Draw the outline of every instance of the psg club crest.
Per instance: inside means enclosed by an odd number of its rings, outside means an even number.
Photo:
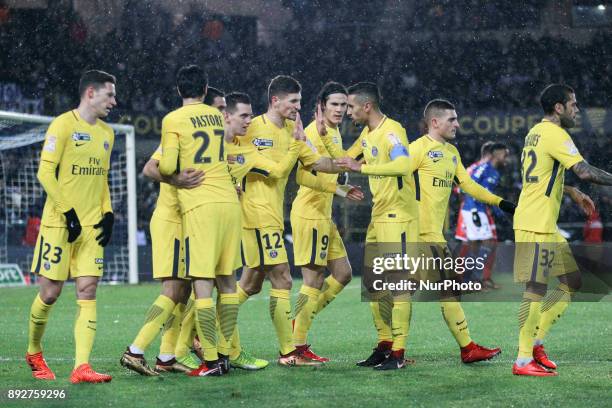
[[[275,250],[271,250],[270,253],[269,252],[271,258],[276,258],[278,256],[278,252]]]
[[[104,141],[104,149],[108,151],[110,147],[110,145],[108,141]]]
[[[376,146],[372,147],[372,154],[375,158],[377,156],[378,152],[378,150]]]
[[[237,163],[241,165],[243,165],[245,163],[245,159],[244,155],[240,154],[236,157],[236,159]]]
[[[327,253],[326,251],[321,251],[320,254],[320,258],[323,259],[326,257]]]
[[[457,157],[455,156],[453,156],[452,159],[454,165],[456,166],[457,164]]]
[[[50,264],[47,260],[43,265],[44,269],[48,271],[50,270]]]

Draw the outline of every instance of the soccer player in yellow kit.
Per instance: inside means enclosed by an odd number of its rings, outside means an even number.
[[[191,168],[204,171],[205,177],[204,182],[195,188],[178,190],[179,203],[183,217],[183,230],[185,253],[185,275],[193,280],[197,329],[205,360],[199,368],[190,372],[191,376],[223,375],[228,366],[227,357],[218,353],[217,345],[228,343],[234,330],[238,309],[238,298],[236,291],[235,271],[240,267],[240,205],[227,166],[224,148],[224,121],[220,111],[202,103],[207,87],[207,75],[201,68],[191,65],[180,68],[177,77],[177,89],[183,100],[183,106],[165,116],[162,122],[162,156],[159,166],[160,174],[167,176],[174,174],[178,168]],[[218,312],[212,298],[212,294],[215,284],[218,290]],[[216,328],[217,312],[219,316],[221,335],[217,343]]]
[[[283,214],[284,194],[287,178],[273,179],[252,172],[247,175],[242,184],[243,193],[241,198],[243,219],[242,246],[245,264],[238,288],[240,298],[245,300],[250,296],[261,291],[264,278],[268,276],[272,286],[270,293],[270,313],[276,332],[280,348],[279,364],[287,366],[318,365],[322,363],[303,356],[294,346],[292,338],[290,293],[292,282],[283,239],[284,227],[284,218]],[[294,137],[306,139],[299,115],[301,96],[301,85],[293,78],[286,76],[277,76],[269,83],[268,96],[269,105],[266,113],[255,118],[249,126],[246,135],[238,139],[241,145],[250,144],[256,147],[265,156],[278,162],[287,154]],[[330,158],[320,156],[314,149],[311,142],[300,144],[298,159],[306,167],[312,167],[315,171],[332,172],[339,171]]]
[[[331,215],[334,194],[354,200],[362,200],[363,194],[359,188],[348,185],[338,185],[338,175],[313,172],[307,170],[300,164],[297,170],[296,179],[300,187],[293,202],[290,216],[292,229],[294,253],[294,264],[301,267],[301,272],[304,279],[296,305],[293,339],[295,347],[307,357],[325,363],[330,360],[316,355],[306,343],[308,332],[315,315],[328,305],[350,281],[352,277],[352,271],[343,242]],[[306,136],[322,156],[331,157],[319,135],[318,127],[322,126],[324,134],[331,138],[335,145],[342,147],[342,139],[338,128],[347,109],[347,92],[344,86],[335,82],[328,82],[321,90],[317,98],[317,111],[315,120],[305,129]],[[325,268],[330,270],[330,275],[324,279]]]
[[[79,82],[80,103],[78,108],[65,113],[54,119],[47,130],[37,176],[47,194],[31,272],[38,275],[40,290],[31,306],[29,323],[28,348],[26,359],[32,370],[33,377],[38,379],[53,380],[56,376],[43,359],[41,342],[52,306],[60,295],[65,281],[71,276],[75,281],[77,304],[77,312],[74,331],[76,353],[74,369],[70,377],[72,384],[110,382],[112,376],[95,372],[88,363],[96,332],[96,290],[99,278],[103,275],[104,249],[111,237],[114,218],[112,210],[108,178],[114,135],[113,129],[102,121],[116,104],[115,77],[102,71],[92,70],[84,73]]]
[[[361,82],[348,88],[348,115],[354,122],[365,126],[360,136],[350,149],[353,155],[363,156],[365,164],[361,163],[350,157],[336,159],[336,163],[344,169],[368,175],[373,201],[371,221],[367,231],[366,244],[370,248],[379,244],[385,248],[379,253],[383,254],[389,252],[406,254],[409,249],[408,243],[416,243],[418,239],[418,213],[414,189],[409,180],[410,164],[406,132],[400,123],[389,118],[380,111],[381,96],[377,86],[373,83]],[[410,294],[406,291],[377,291],[372,293],[370,305],[374,322],[378,335],[378,344],[373,353],[366,359],[357,363],[358,366],[373,367],[378,370],[391,370],[405,367],[404,355],[411,312]],[[329,149],[334,150],[332,144],[326,143]],[[337,158],[337,151],[333,156]]]
[[[451,143],[456,137],[456,132],[459,127],[458,117],[454,106],[446,100],[436,99],[429,102],[424,111],[424,117],[429,133],[419,138],[410,144],[411,166],[419,211],[419,241],[431,250],[431,255],[435,257],[451,258],[443,233],[443,227],[453,183],[457,184],[463,191],[478,200],[490,205],[494,205],[507,212],[513,213],[516,205],[491,193],[473,180],[463,165],[457,148]],[[467,364],[492,358],[502,351],[498,348],[489,349],[473,342],[469,333],[467,321],[459,300],[459,294],[448,291],[440,291],[442,314],[449,329],[460,347],[462,361]],[[428,271],[432,276],[426,276],[432,280],[455,278],[455,271]]]
[[[227,105],[224,115],[226,123],[226,136],[229,170],[235,185],[239,188],[246,183],[246,177],[250,172],[273,179],[287,178],[297,159],[301,148],[301,144],[293,140],[286,155],[278,162],[265,157],[252,143],[240,144],[240,137],[245,135],[251,123],[253,115],[250,98],[246,93],[232,92],[226,96]],[[232,337],[231,350],[229,354],[231,367],[249,370],[256,370],[263,369],[268,365],[268,361],[254,357],[242,348],[237,325]],[[239,288],[239,304],[244,303],[247,299]]]
[[[565,169],[571,169],[581,180],[603,185],[612,185],[612,175],[588,164],[580,154],[567,130],[575,126],[575,117],[579,111],[574,90],[567,85],[553,84],[546,87],[540,95],[540,103],[544,112],[544,119],[533,127],[526,136],[522,156],[522,173],[523,183],[514,219],[515,243],[514,280],[527,284],[519,310],[519,342],[518,357],[512,369],[514,375],[541,376],[556,376],[556,364],[548,358],[543,345],[544,338],[552,326],[565,311],[571,299],[572,294],[580,288],[581,281],[580,272],[565,238],[560,234],[556,225],[564,191],[588,214],[595,208],[590,198],[573,187],[564,186]],[[544,300],[550,276],[558,277],[560,283]]]
[[[175,308],[184,308],[183,318],[178,322],[180,328],[178,338],[174,339],[174,329],[170,328],[162,333],[162,345],[167,345],[169,350],[173,342],[175,343],[175,358],[179,363],[192,368],[196,368],[199,364],[190,352],[192,349],[199,358],[203,358],[200,344],[196,337],[196,332],[194,310],[193,306],[195,298],[192,292],[190,298],[191,289],[190,285],[184,294],[188,299],[181,299]],[[222,91],[209,85],[204,100],[204,104],[214,107],[223,113],[226,107],[225,95]],[[158,162],[152,163],[150,161],[147,165],[147,169],[159,177]],[[169,353],[165,358],[171,357]],[[178,324],[175,320],[174,325]],[[187,302],[185,306],[183,302]],[[148,177],[154,177],[153,175]]]
[[[202,170],[186,169],[180,173],[167,177],[160,176],[158,166],[162,156],[162,150],[160,145],[143,168],[143,174],[160,183],[160,192],[150,223],[153,263],[153,278],[161,281],[161,293],[147,312],[145,322],[134,341],[123,354],[120,360],[122,366],[146,376],[156,376],[160,372],[188,372],[196,368],[177,360],[175,353],[176,344],[190,291],[190,281],[185,278],[182,227],[182,218],[178,198],[177,188],[195,188],[202,182],[203,174]],[[145,350],[163,328],[162,339],[155,369],[149,367],[144,357]]]

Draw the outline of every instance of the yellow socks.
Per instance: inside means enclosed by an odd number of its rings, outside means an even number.
[[[370,302],[370,306],[375,327],[377,331],[378,342],[391,342],[393,337],[392,338],[391,326],[392,320],[393,300],[391,294],[387,292],[372,294],[372,301]]]
[[[40,297],[38,293],[31,306],[29,323],[28,346],[28,354],[34,354],[42,351],[41,342],[52,306],[44,303]]]
[[[239,330],[237,322],[231,341],[231,350],[229,354],[231,359],[236,359],[240,354],[242,350],[241,347],[240,337]],[[241,305],[248,300],[249,296],[237,283],[237,293],[240,306]]]
[[[200,298],[195,300],[195,304],[196,326],[198,335],[202,348],[205,361],[216,361],[218,358],[216,332],[216,314],[215,305],[212,298]]]
[[[77,300],[77,312],[74,330],[75,346],[76,350],[75,357],[75,369],[84,363],[88,363],[91,350],[92,350],[96,332],[96,300]]]
[[[239,306],[239,295],[235,293],[233,294],[219,294],[217,305],[217,316],[219,324],[218,352],[224,355],[229,355],[231,350],[231,337],[235,330]]]
[[[519,344],[518,359],[531,360],[533,357],[533,352],[534,340],[536,336],[541,315],[541,296],[529,292],[525,292],[519,309]]]
[[[186,306],[181,303],[177,303],[172,313],[166,322],[163,327],[160,348],[159,355],[174,355],[179,334],[180,333],[181,323]]]
[[[334,277],[330,275],[325,280],[319,296],[315,313],[318,313],[330,303],[334,300],[337,295],[344,289],[344,285],[337,281]]]
[[[132,344],[135,347],[140,350],[144,351],[154,339],[172,314],[176,304],[169,298],[163,295],[159,295],[148,311],[143,325]]]
[[[564,312],[568,306],[571,300],[572,290],[565,284],[562,283],[545,298],[541,306],[541,314],[538,326],[538,331],[536,337],[536,342],[541,343],[551,327]]]
[[[275,328],[280,348],[280,352],[283,356],[295,350],[292,339],[291,311],[290,298],[290,290],[274,289],[270,289],[270,299],[269,308],[272,321]]]
[[[189,354],[193,341],[193,330],[195,327],[194,300],[190,298],[186,306],[182,317],[180,331],[177,341],[174,353],[177,358],[185,357]]]
[[[455,300],[447,300],[449,299],[440,301],[443,316],[449,329],[460,347],[464,347],[471,343],[472,340],[470,336],[467,321],[461,304]]]
[[[392,332],[393,340],[392,351],[396,351],[405,349],[409,330],[412,309],[410,301],[399,301],[395,300],[393,304],[392,315]]]
[[[316,313],[321,291],[317,289],[302,284],[299,294],[295,310],[295,325],[293,335],[293,341],[295,345],[306,345],[307,335],[312,323],[313,318]]]

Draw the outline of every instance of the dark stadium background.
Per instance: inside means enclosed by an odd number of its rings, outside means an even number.
[[[488,139],[508,143],[512,153],[511,164],[504,170],[499,194],[516,201],[520,190],[519,154],[526,131],[541,115],[537,101],[538,92],[549,82],[564,82],[574,87],[582,110],[579,127],[573,131],[574,140],[589,163],[610,171],[612,147],[612,2],[600,1],[402,0],[332,1],[283,0],[235,1],[35,0],[0,0],[0,109],[54,116],[77,105],[77,81],[86,68],[100,68],[118,76],[118,107],[108,120],[136,126],[138,172],[158,143],[161,117],[180,104],[172,81],[177,68],[186,63],[205,65],[212,85],[227,92],[237,90],[250,93],[256,114],[265,112],[267,82],[278,73],[295,76],[303,85],[303,115],[310,121],[315,95],[326,80],[336,80],[348,85],[358,81],[374,81],[381,87],[384,112],[404,124],[412,141],[424,132],[419,118],[426,101],[441,96],[455,102],[464,127],[456,141],[466,166],[476,160],[481,144]],[[357,253],[369,219],[369,202],[355,204],[337,201],[333,214],[349,247]],[[612,241],[612,190],[580,184],[568,171],[565,183],[578,186],[593,197],[604,226],[603,240]],[[157,196],[157,187],[142,176],[138,177],[138,225],[145,233]],[[567,198],[561,209],[560,226],[570,234],[572,242],[583,240],[584,215]],[[500,240],[513,240],[510,220],[497,219]],[[148,246],[142,246],[140,253],[142,279],[150,274]],[[347,119],[342,127],[345,144],[351,143],[359,132]],[[286,217],[297,188],[291,176],[286,199]],[[454,229],[459,199],[452,195],[449,222]],[[354,177],[353,182],[366,186],[365,178]]]

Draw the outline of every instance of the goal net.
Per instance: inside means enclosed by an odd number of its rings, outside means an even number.
[[[53,118],[49,117],[0,111],[0,264],[18,264],[25,275],[29,273],[46,195],[37,178],[40,156],[46,130]],[[109,283],[138,283],[137,245],[136,232],[137,228],[134,127],[126,125],[108,124],[115,130],[115,141],[111,157],[111,166],[109,174],[109,184],[115,220],[111,242],[105,249],[105,266],[102,281]]]

